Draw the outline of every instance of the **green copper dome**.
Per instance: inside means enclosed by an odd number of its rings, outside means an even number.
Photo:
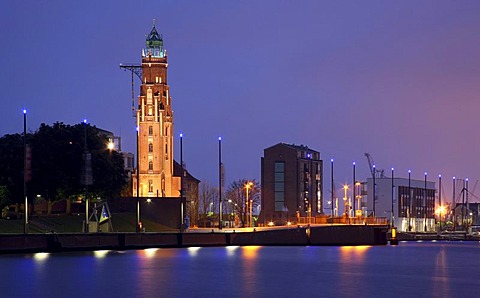
[[[146,46],[149,47],[163,47],[163,36],[157,32],[155,25],[154,25],[150,33],[147,35],[146,40]]]
[[[146,46],[142,51],[142,56],[145,57],[149,57],[149,56],[157,58],[165,58],[166,56],[166,52],[163,47],[163,36],[157,32],[156,28],[154,24],[152,29],[148,35],[146,37]]]

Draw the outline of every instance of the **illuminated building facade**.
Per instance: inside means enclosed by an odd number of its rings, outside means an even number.
[[[375,209],[375,217],[386,217],[391,223],[392,215],[392,206],[393,208],[393,224],[397,227],[398,231],[405,232],[409,231],[418,232],[428,232],[435,231],[435,205],[436,193],[435,182],[422,180],[411,179],[398,177],[394,179],[388,177],[384,178],[375,178],[375,206],[374,208],[373,192],[374,182],[373,178],[368,178],[366,183],[362,183],[362,193],[364,196],[362,199],[362,216],[372,216]]]
[[[142,61],[141,66],[142,80],[136,113],[138,140],[138,163],[137,167],[139,179],[139,189],[137,190],[136,174],[133,178],[133,195],[143,197],[180,197],[180,177],[174,177],[173,142],[173,113],[171,105],[172,100],[170,94],[169,86],[167,82],[167,54],[164,48],[162,35],[158,33],[154,25],[146,40],[146,46],[142,51]]]

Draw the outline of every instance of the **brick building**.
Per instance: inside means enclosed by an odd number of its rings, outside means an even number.
[[[137,166],[132,175],[133,197],[149,197],[180,197],[182,167],[173,160],[174,142],[172,100],[167,79],[167,70],[168,66],[167,53],[163,45],[163,36],[157,32],[155,24],[146,38],[146,46],[142,51],[141,66],[131,65],[124,68],[132,70],[132,80],[134,71],[141,79],[140,94],[138,98],[136,113],[137,129],[137,149],[138,159]],[[192,197],[198,197],[198,180],[185,170],[183,182],[188,191],[184,195]]]
[[[264,156],[261,160],[261,175],[262,193],[261,212],[259,216],[259,224],[265,224],[272,221],[276,224],[284,224],[288,221],[296,221],[297,216],[306,217],[313,217],[323,213],[323,165],[319,152],[302,145],[280,143],[271,147],[264,149]]]
[[[146,39],[146,46],[142,51],[141,76],[142,81],[136,114],[138,134],[138,163],[137,167],[139,179],[139,197],[180,197],[180,177],[174,177],[173,142],[173,116],[169,86],[167,82],[167,53],[163,46],[163,36],[156,31],[155,24]],[[137,196],[137,178],[134,174],[133,181],[133,196]]]

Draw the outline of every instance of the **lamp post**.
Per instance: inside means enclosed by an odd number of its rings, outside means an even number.
[[[395,227],[395,223],[394,208],[394,169],[392,166],[391,171],[391,207],[391,226],[394,227]]]
[[[357,163],[353,162],[353,179],[352,183],[353,189],[353,196],[352,194],[353,200],[353,210],[355,213],[356,207],[356,175],[356,164]]]
[[[441,181],[442,183],[441,175],[438,176],[439,180],[439,209],[442,210],[442,206],[441,195],[442,188]],[[442,211],[440,211],[439,230],[441,233],[442,223]]]
[[[227,225],[230,227],[232,227],[231,223],[233,222],[233,213],[234,209],[233,207],[233,203],[231,199],[228,200],[228,201],[230,208],[230,216],[229,221],[231,222]]]
[[[180,161],[181,167],[180,186],[180,221],[181,219],[180,228],[181,232],[185,231],[184,230],[184,206],[183,201],[184,197],[183,182],[184,174],[183,155],[183,135],[184,134],[180,133]]]
[[[361,184],[360,182],[356,182],[355,184],[355,188],[359,191],[358,192],[355,199],[359,200],[358,201],[357,204],[357,208],[358,208],[355,212],[356,217],[362,217],[361,200]]]
[[[454,231],[456,231],[456,200],[455,196],[456,196],[455,190],[456,184],[456,179],[454,175],[453,180],[453,195],[452,199],[453,217]]]
[[[136,218],[136,232],[140,232],[141,221],[140,214],[140,201],[139,197],[140,187],[140,182],[139,169],[140,171],[139,164],[139,127],[137,122],[136,133],[136,167],[137,165],[136,174],[136,187],[137,191],[136,192],[136,203],[137,207]],[[157,191],[157,195],[158,197],[158,193]]]
[[[333,207],[334,201],[334,167],[334,161],[332,157],[331,162],[331,203],[332,201],[331,215],[332,219],[334,216],[334,211]],[[332,222],[333,224],[333,221]]]
[[[427,230],[427,204],[427,172],[425,172],[424,175],[424,206],[423,210],[424,224],[424,232],[428,231]]]
[[[25,214],[24,219],[24,233],[27,234],[28,232],[28,207],[27,186],[26,184],[27,180],[28,171],[27,166],[27,156],[26,135],[26,130],[27,116],[27,112],[25,108],[23,111],[23,123],[24,129],[23,134],[23,138],[24,160],[24,177],[23,186],[25,205],[24,210]]]
[[[84,119],[84,165],[85,167],[84,172],[85,178],[84,176],[85,192],[85,233],[89,233],[89,219],[88,215],[89,209],[88,188],[88,160],[87,139],[87,119]]]
[[[373,165],[373,174],[374,172],[373,179],[373,219],[375,223],[375,218],[376,200],[376,173],[375,169],[376,167],[377,166]]]
[[[411,231],[411,170],[408,170],[408,230]]]
[[[344,210],[345,218],[348,218],[348,211],[349,213],[348,208],[349,208],[348,203],[348,185],[344,185],[343,190],[344,188],[344,198],[343,196],[344,204]]]
[[[249,191],[250,187],[254,184],[252,182],[248,182],[245,184],[246,192],[246,212],[245,210],[246,216],[246,220],[245,218],[246,224],[248,227],[252,226],[252,202],[253,201],[249,200]]]
[[[467,213],[469,209],[468,198],[468,182],[469,182],[468,178],[466,178],[465,183],[465,191],[464,191],[466,198],[465,205],[462,209],[463,211],[464,209]],[[466,220],[466,224],[464,225],[464,229],[465,231],[467,226],[468,228],[468,217]],[[467,214],[465,214],[465,217],[467,217]]]
[[[221,231],[222,227],[222,168],[221,149],[221,137],[218,137],[218,144],[219,170],[218,169],[219,173],[219,228]]]

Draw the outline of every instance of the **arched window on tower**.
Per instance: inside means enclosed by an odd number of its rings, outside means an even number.
[[[153,145],[154,144],[150,143],[148,145],[148,152],[151,153],[153,152]]]
[[[153,128],[154,127],[150,126],[148,128],[148,133],[151,137],[153,134]]]
[[[148,167],[149,171],[153,171],[153,161],[149,161]]]
[[[149,179],[148,182],[149,188],[148,192],[151,193],[153,193],[153,180]]]

